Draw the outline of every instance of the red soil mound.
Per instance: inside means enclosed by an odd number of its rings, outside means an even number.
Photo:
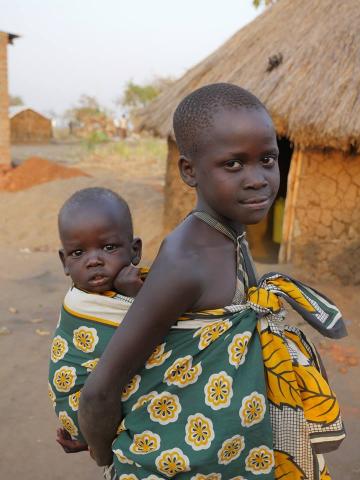
[[[79,169],[62,166],[46,159],[39,157],[33,156],[24,161],[19,167],[13,168],[8,168],[5,166],[1,166],[0,171],[0,190],[11,191],[17,191],[30,188],[35,185],[61,179],[66,179],[78,176],[90,176]]]

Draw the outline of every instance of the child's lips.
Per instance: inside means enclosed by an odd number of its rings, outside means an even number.
[[[269,203],[269,197],[252,197],[254,198],[247,199],[240,202],[240,204],[244,205],[246,208],[257,209],[262,209],[267,207]]]
[[[108,277],[104,275],[98,274],[97,274],[93,276],[88,280],[88,284],[92,286],[101,286],[106,283],[107,283],[108,279]]]

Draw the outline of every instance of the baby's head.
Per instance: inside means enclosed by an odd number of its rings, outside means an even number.
[[[190,186],[196,188],[198,199],[197,208],[220,217],[225,220],[245,224],[258,223],[268,212],[276,196],[279,185],[278,150],[275,132],[272,121],[264,105],[251,93],[235,85],[224,83],[206,85],[193,92],[182,100],[174,114],[173,124],[177,144],[180,151],[179,167],[182,178]]]
[[[120,270],[131,263],[135,265],[139,263],[141,256],[141,239],[133,237],[132,219],[128,205],[120,196],[108,189],[94,187],[96,188],[87,188],[76,192],[66,201],[59,212],[58,225],[62,248],[59,253],[66,275],[70,275],[75,286],[80,289],[95,293],[102,293],[113,289],[113,282]]]

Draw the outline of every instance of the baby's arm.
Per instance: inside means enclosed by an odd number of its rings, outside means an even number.
[[[130,297],[134,297],[137,295],[143,284],[143,281],[140,277],[141,270],[131,264],[121,269],[114,281],[114,289],[119,293],[126,296]]]
[[[99,465],[111,464],[112,459],[111,444],[116,434],[117,427],[121,420],[121,414],[119,400],[122,390],[137,371],[141,369],[157,345],[161,343],[171,327],[182,313],[190,309],[200,296],[202,281],[199,275],[200,269],[196,268],[196,258],[188,252],[180,258],[169,247],[164,246],[158,256],[142,288],[126,316],[120,328],[116,331],[94,371],[90,375],[82,391],[78,416],[81,429]]]

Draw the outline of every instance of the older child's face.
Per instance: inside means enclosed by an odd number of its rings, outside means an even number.
[[[93,208],[86,212],[82,211],[76,212],[64,221],[60,232],[63,248],[59,253],[64,266],[65,273],[71,277],[76,287],[90,292],[101,293],[113,289],[113,281],[121,269],[132,262],[137,263],[140,259],[140,252],[136,241],[132,240],[126,222],[121,221],[121,215],[114,210],[101,208]]]
[[[206,144],[199,153],[194,163],[194,170],[198,199],[198,208],[204,209],[217,214],[229,221],[244,224],[254,224],[259,222],[268,212],[276,196],[279,186],[278,150],[275,132],[271,119],[265,110],[243,109],[239,110],[224,110],[215,114],[214,125],[208,133]]]

